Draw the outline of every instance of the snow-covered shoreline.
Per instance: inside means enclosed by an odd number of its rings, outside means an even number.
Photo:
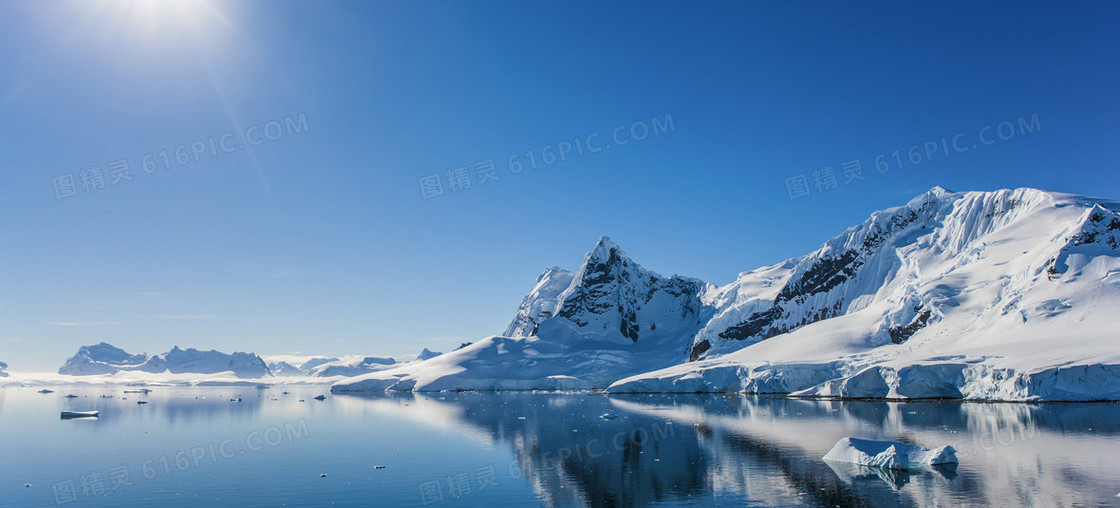
[[[914,401],[1043,403],[1052,402],[1120,403],[1120,365],[1105,365],[1095,364],[1046,369],[1040,372],[1028,373],[983,366],[963,366],[955,364],[928,365],[931,371],[960,369],[965,378],[973,378],[975,382],[958,385],[947,382],[931,386],[921,382],[909,384],[897,382],[900,376],[892,369],[874,367],[862,372],[866,376],[831,379],[801,390],[786,391],[766,388],[742,390],[727,386],[721,387],[715,376],[707,378],[671,379],[658,379],[652,385],[644,383],[650,379],[642,375],[621,380],[604,391],[611,394],[676,393],[732,393],[746,395],[770,395],[819,400],[868,400],[894,402]],[[760,387],[765,387],[767,382],[781,382],[769,377],[747,375],[744,379],[733,376],[723,378],[729,383]],[[1106,382],[1102,385],[1082,382],[1087,378],[1099,378]],[[673,386],[667,390],[660,383],[668,383]],[[829,392],[828,388],[838,388],[838,392]],[[912,390],[910,395],[900,394]]]
[[[119,387],[141,386],[148,387],[212,387],[255,386],[260,388],[283,386],[332,386],[332,393],[409,392],[436,393],[459,392],[511,392],[547,395],[552,394],[579,394],[609,396],[613,395],[722,393],[744,396],[773,396],[794,399],[856,401],[908,402],[921,401],[987,403],[991,402],[1032,404],[1047,403],[1120,403],[1120,397],[1068,396],[1010,396],[975,394],[965,397],[958,397],[935,394],[909,397],[893,395],[879,396],[868,394],[850,395],[818,394],[807,392],[743,391],[687,386],[668,390],[628,387],[624,390],[597,388],[571,383],[567,384],[559,382],[552,385],[531,381],[508,381],[496,383],[491,386],[409,389],[403,387],[378,389],[363,384],[350,389],[336,389],[332,385],[346,383],[352,379],[341,376],[324,378],[306,377],[281,377],[248,379],[222,374],[201,376],[188,374],[151,377],[110,375],[98,376],[72,376],[49,373],[29,373],[13,372],[10,377],[0,378],[0,389],[12,387],[60,387],[64,386],[87,387],[96,386]]]

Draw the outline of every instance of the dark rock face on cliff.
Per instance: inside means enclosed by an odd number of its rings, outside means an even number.
[[[598,342],[620,345],[633,344],[642,347],[653,346],[670,348],[682,358],[686,355],[692,338],[711,311],[700,300],[699,295],[707,285],[696,279],[677,276],[664,277],[634,262],[608,238],[603,237],[586,256],[578,271],[572,274],[551,268],[538,279],[538,285],[523,302],[510,329],[545,339],[566,342]],[[568,285],[558,292],[557,281],[567,281]]]

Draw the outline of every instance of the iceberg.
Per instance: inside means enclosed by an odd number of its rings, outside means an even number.
[[[830,451],[824,456],[822,460],[849,463],[898,470],[906,470],[911,468],[944,464],[956,464],[958,460],[955,454],[956,450],[951,446],[947,446],[931,449],[894,441],[882,441],[845,437],[838,441]]]

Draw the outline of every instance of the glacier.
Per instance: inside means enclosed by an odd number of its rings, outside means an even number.
[[[601,389],[615,393],[652,392],[723,392],[774,393],[805,397],[1003,400],[1120,400],[1120,349],[1110,321],[1120,302],[1120,205],[1112,201],[1027,188],[955,193],[936,186],[901,206],[879,211],[807,254],[741,274],[724,287],[684,276],[663,277],[638,265],[607,237],[601,238],[574,273],[549,266],[523,300],[505,333],[423,362],[405,364],[337,382],[333,391],[495,389]]]

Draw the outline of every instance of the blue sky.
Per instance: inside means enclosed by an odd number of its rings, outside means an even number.
[[[425,346],[439,350],[502,331],[539,271],[552,264],[574,269],[601,234],[610,236],[637,261],[654,270],[727,283],[739,272],[802,254],[878,209],[897,205],[937,184],[958,191],[1026,186],[1117,198],[1120,4],[1109,2],[1048,3],[744,2],[707,3],[439,2],[46,2],[19,0],[0,4],[0,318],[0,357],[15,370],[53,370],[80,345],[106,340],[131,351],[164,352],[173,345],[274,354],[414,354]],[[439,174],[441,194],[423,199],[420,181]],[[458,167],[465,166],[470,188],[449,187]],[[491,160],[497,180],[480,176],[476,165]],[[860,160],[862,180],[840,168]],[[809,194],[790,198],[802,174]],[[563,148],[562,141],[572,142],[563,160],[545,164]]]

